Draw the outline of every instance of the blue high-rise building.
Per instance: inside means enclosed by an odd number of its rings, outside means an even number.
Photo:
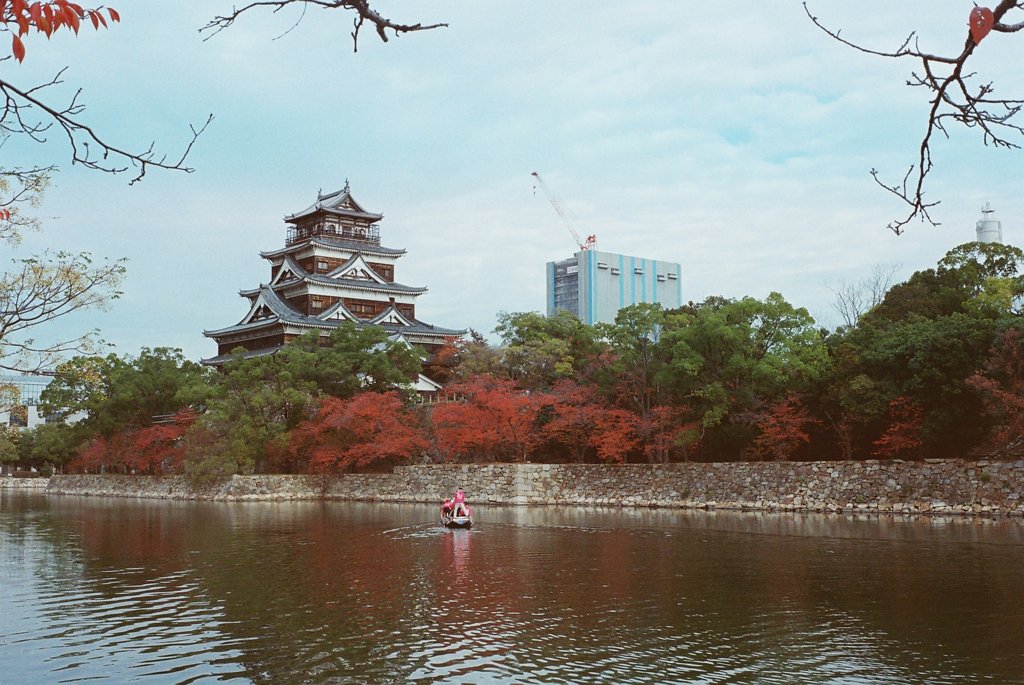
[[[547,315],[552,315],[559,310],[567,310],[578,316],[583,323],[613,322],[619,309],[638,303],[659,303],[666,309],[678,308],[682,303],[681,264],[593,250],[582,250],[568,260],[547,263]]]

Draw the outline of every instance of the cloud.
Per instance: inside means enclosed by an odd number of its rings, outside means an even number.
[[[458,0],[397,8],[403,19],[450,22],[449,29],[402,36],[383,44],[368,32],[353,55],[349,21],[343,13],[316,12],[275,41],[295,20],[270,13],[252,16],[204,43],[194,31],[227,3],[129,4],[118,29],[34,46],[17,78],[38,79],[69,63],[68,84],[83,84],[89,122],[120,143],[173,149],[187,138],[187,125],[213,111],[217,119],[190,156],[195,175],[153,173],[140,185],[75,169],[63,170],[43,212],[57,217],[25,249],[66,247],[131,258],[125,298],[110,310],[75,319],[70,325],[101,328],[124,354],[144,345],[181,346],[193,359],[214,353],[200,331],[235,323],[246,311],[237,291],[267,280],[270,271],[257,252],[284,244],[283,215],[307,205],[318,188],[336,189],[348,178],[363,205],[384,213],[384,243],[409,250],[395,272],[399,281],[431,288],[418,302],[419,317],[437,325],[492,331],[498,311],[544,310],[544,264],[571,255],[576,244],[541,192],[534,193],[530,171],[540,171],[582,234],[597,233],[601,249],[683,263],[683,298],[763,296],[774,289],[823,320],[831,314],[830,282],[858,280],[879,263],[902,262],[904,273],[932,266],[947,249],[971,239],[979,207],[987,199],[997,206],[1008,240],[1020,234],[1019,154],[988,151],[970,132],[939,143],[930,188],[943,228],[914,226],[899,240],[884,227],[903,208],[870,180],[869,168],[897,181],[914,160],[926,108],[924,95],[903,85],[913,64],[875,58],[839,45],[810,24],[800,3],[634,3],[628,6],[573,2],[536,4]],[[809,7],[845,35],[879,48],[895,48],[915,28],[924,46],[940,51],[963,41],[966,17],[962,3],[938,2],[923,14],[918,4],[822,2]],[[987,40],[977,62],[1008,92],[1023,92],[1008,38]],[[5,145],[3,163],[67,159],[64,143],[55,135],[47,146]]]

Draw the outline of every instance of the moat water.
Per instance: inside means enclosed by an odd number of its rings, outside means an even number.
[[[1024,683],[1024,523],[1018,520],[928,519],[856,519],[840,516],[477,506],[475,527],[467,532],[440,529],[434,506],[339,503],[199,503],[63,498],[0,491],[0,683],[390,683]]]

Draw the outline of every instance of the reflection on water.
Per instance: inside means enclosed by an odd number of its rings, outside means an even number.
[[[440,529],[435,506],[337,503],[195,503],[59,498],[4,492],[0,494],[0,672],[0,683],[102,682],[179,683],[232,681],[259,683],[435,682],[511,683],[1024,683],[1024,525],[1017,520],[921,519],[853,519],[843,516],[635,510],[479,507],[473,530]]]

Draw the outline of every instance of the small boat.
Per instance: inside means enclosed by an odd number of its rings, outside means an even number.
[[[453,516],[449,514],[442,514],[442,526],[449,528],[470,528],[472,525],[472,517],[464,515],[457,516]]]

